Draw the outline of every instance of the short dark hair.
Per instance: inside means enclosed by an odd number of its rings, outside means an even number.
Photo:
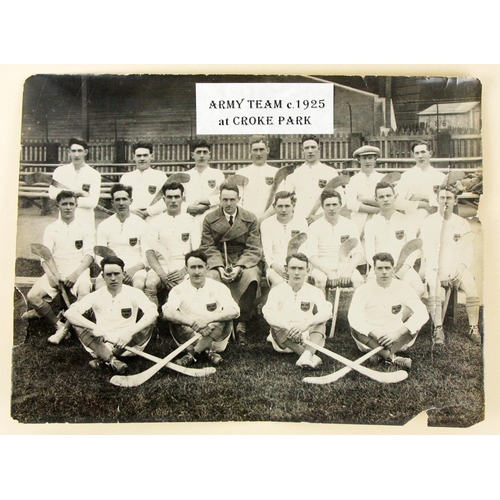
[[[75,201],[77,198],[74,192],[72,191],[67,190],[63,190],[59,192],[56,197],[56,203],[59,203],[62,199],[71,198],[75,198]]]
[[[200,249],[196,249],[191,251],[186,254],[185,255],[185,264],[187,268],[189,258],[197,258],[201,260],[206,264],[207,264],[208,260],[208,258],[206,254],[201,250]]]
[[[110,195],[112,200],[114,200],[114,194],[119,191],[124,191],[128,194],[130,199],[132,199],[132,194],[133,190],[132,186],[125,185],[120,183],[117,183],[112,186],[110,190]]]
[[[297,200],[295,192],[284,191],[280,191],[275,194],[275,198],[273,204],[273,205],[277,205],[276,204],[279,199],[286,199],[290,198],[291,200],[292,205],[295,205]]]
[[[211,152],[211,145],[204,139],[196,139],[191,145],[191,152],[193,152],[198,148],[206,148],[210,150]]]
[[[185,190],[183,184],[178,182],[166,182],[162,187],[162,191],[163,195],[165,195],[167,190],[178,190],[178,188],[181,192],[181,195],[183,195]]]
[[[320,198],[321,202],[321,206],[323,206],[323,204],[326,199],[334,197],[338,199],[341,205],[342,205],[342,197],[340,193],[334,190],[328,189],[326,189],[322,191]]]
[[[221,184],[219,189],[221,194],[223,190],[228,190],[233,191],[237,193],[238,197],[240,196],[240,191],[236,183],[230,181],[226,181]]]
[[[374,266],[376,265],[376,261],[385,262],[390,262],[393,267],[394,267],[394,259],[391,254],[390,254],[386,252],[379,252],[373,256],[373,262]]]
[[[386,182],[379,182],[376,184],[375,191],[375,198],[377,195],[377,191],[380,189],[391,188],[394,194],[395,192],[395,188],[394,188],[393,184]]]
[[[70,138],[68,148],[72,148],[70,147],[75,144],[78,145],[82,146],[84,149],[88,150],[88,143],[81,138],[75,137],[72,138]]]
[[[102,272],[104,273],[104,269],[105,265],[117,265],[121,267],[122,271],[124,270],[125,264],[123,260],[116,256],[109,256],[103,258],[100,265],[101,267]]]
[[[263,143],[267,145],[265,146],[269,146],[269,141],[267,137],[263,135],[254,135],[250,137],[249,142],[250,147],[254,144],[262,142]]]
[[[411,150],[413,154],[415,147],[420,145],[424,145],[426,146],[428,151],[431,151],[431,146],[429,142],[427,141],[422,140],[414,142],[411,145]]]
[[[289,262],[292,258],[295,258],[306,263],[307,265],[309,264],[309,260],[308,258],[305,254],[301,253],[293,253],[295,254],[288,255],[286,258],[286,262],[287,266]]]
[[[311,140],[315,141],[318,145],[319,147],[320,145],[320,140],[318,136],[311,134],[306,135],[302,136],[301,141],[301,145],[303,145],[305,141]]]
[[[435,194],[439,196],[439,192],[443,190],[451,192],[456,200],[461,192],[457,187],[456,187],[452,184],[441,184],[443,185],[439,185]]]
[[[135,151],[140,148],[147,149],[148,149],[151,155],[153,152],[153,144],[150,142],[142,141],[138,141],[132,145],[132,150],[135,155]]]

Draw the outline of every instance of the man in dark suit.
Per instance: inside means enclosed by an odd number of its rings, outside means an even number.
[[[209,271],[208,277],[225,283],[229,288],[234,299],[238,303],[241,312],[235,332],[237,342],[241,345],[245,345],[246,324],[249,319],[255,300],[261,276],[261,269],[260,264],[263,254],[259,228],[256,216],[252,213],[238,206],[240,195],[238,187],[234,183],[224,182],[220,187],[220,207],[206,215],[203,223],[202,240],[200,249],[207,254]]]

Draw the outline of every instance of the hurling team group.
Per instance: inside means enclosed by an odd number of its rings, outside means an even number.
[[[114,213],[96,226],[94,212],[101,194],[101,174],[85,162],[89,147],[82,139],[69,140],[70,164],[55,169],[48,196],[57,202],[58,219],[46,227],[42,244],[50,250],[52,260],[40,260],[45,273],[27,294],[31,310],[24,315],[27,319],[42,318],[53,325],[54,331],[47,342],[58,345],[74,332],[91,357],[90,366],[98,370],[107,366],[120,375],[127,372],[126,357],[146,348],[158,317],[164,321],[178,346],[193,341],[173,363],[186,368],[200,361],[218,365],[231,337],[242,347],[253,333],[250,318],[258,300],[269,327],[268,341],[277,352],[295,354],[297,367],[315,369],[323,363],[314,346],[324,347],[328,324],[333,333],[341,289],[354,288],[348,314],[351,336],[362,353],[383,346],[370,360],[374,363],[383,361],[409,370],[412,360],[403,353],[416,341],[420,328],[431,318],[433,346],[444,349],[443,317],[450,290],[455,287],[465,292],[470,341],[482,345],[478,325],[480,302],[471,268],[474,235],[467,220],[457,215],[458,191],[445,174],[431,166],[432,151],[426,141],[412,144],[415,165],[396,179],[375,170],[380,149],[364,145],[353,153],[360,170],[345,181],[332,166],[322,163],[320,141],[316,136],[304,136],[301,141],[304,163],[287,173],[267,163],[269,148],[267,137],[255,136],[248,141],[252,164],[238,170],[234,176],[210,167],[211,145],[200,139],[190,146],[194,168],[167,178],[165,173],[152,167],[153,146],[143,141],[132,146],[136,168],[122,176],[109,192]],[[77,299],[61,314],[52,308],[52,300],[61,292],[70,292]],[[93,284],[89,272],[94,260],[102,270]],[[270,291],[260,289],[263,275],[267,280]]]

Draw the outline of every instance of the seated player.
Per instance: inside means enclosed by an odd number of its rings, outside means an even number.
[[[340,286],[346,287],[351,285],[356,288],[365,282],[356,267],[362,262],[363,255],[359,239],[359,233],[355,223],[339,214],[342,207],[342,200],[339,192],[331,190],[325,190],[321,195],[321,205],[324,211],[324,215],[309,226],[307,245],[309,260],[313,268],[311,275],[315,285],[324,291],[329,283],[334,283],[336,279]],[[351,238],[357,239],[358,245],[351,251],[349,261],[340,276],[337,271],[339,264],[339,253],[341,245]]]
[[[416,238],[415,226],[407,216],[397,211],[395,207],[396,197],[394,188],[390,183],[381,182],[376,185],[375,192],[375,199],[380,208],[380,214],[373,215],[371,219],[366,222],[364,233],[365,253],[366,259],[371,268],[368,279],[374,279],[373,264],[371,256],[381,252],[390,253],[396,263],[404,246],[410,241]],[[399,279],[409,284],[421,298],[425,292],[425,286],[413,266],[418,255],[410,254],[405,262],[395,275]]]
[[[45,273],[33,286],[27,296],[27,300],[34,309],[38,317],[42,317],[48,320],[57,331],[47,339],[50,344],[58,344],[63,340],[70,337],[69,325],[57,318],[51,306],[51,302],[58,294],[61,286],[66,287],[79,300],[91,292],[92,286],[90,278],[89,267],[93,260],[93,249],[95,241],[95,231],[82,219],[77,219],[74,214],[77,207],[77,198],[73,192],[64,190],[57,193],[56,202],[59,212],[59,219],[47,226],[44,233],[43,243],[50,251],[63,282],[58,282],[48,268],[46,263],[42,260],[41,264]]]
[[[131,212],[132,196],[132,187],[121,184],[114,184],[110,191],[113,207],[116,213],[100,223],[97,229],[96,245],[104,246],[110,249],[125,262],[125,271],[124,284],[143,290],[145,285],[146,276],[145,263],[145,248],[149,227],[147,223],[140,217]],[[105,285],[104,279],[100,275],[96,281],[96,290]]]
[[[238,206],[239,199],[239,187],[230,182],[225,182],[220,187],[220,207],[206,214],[203,225],[201,249],[205,252],[208,258],[209,277],[215,280],[224,282],[229,288],[234,299],[238,303],[241,313],[236,327],[235,338],[240,345],[245,345],[246,325],[250,317],[256,297],[261,276],[260,262],[263,254],[259,228],[256,216],[250,212]]]
[[[309,270],[308,258],[303,253],[296,253],[286,258],[289,280],[278,285],[270,290],[268,299],[262,310],[264,317],[270,326],[270,333],[267,340],[271,343],[276,351],[282,353],[294,353],[299,356],[296,365],[302,368],[316,369],[322,362],[321,358],[315,354],[315,349],[310,346],[304,347],[301,342],[303,335],[307,335],[310,341],[320,346],[324,346],[326,325],[332,314],[332,305],[325,298],[321,291],[306,282]]]
[[[382,345],[386,348],[379,352],[372,361],[377,361],[380,357],[385,360],[407,369],[411,369],[411,358],[396,356],[399,351],[403,351],[414,344],[419,331],[428,319],[427,310],[414,291],[409,285],[394,278],[394,260],[389,253],[378,253],[373,258],[376,280],[370,280],[365,284],[355,290],[348,312],[348,319],[351,329],[351,334],[361,352],[368,352]]]
[[[170,329],[175,342],[180,345],[188,341],[196,332],[203,335],[198,341],[187,348],[188,353],[174,362],[180,365],[188,366],[194,363],[204,354],[212,364],[217,365],[223,361],[219,353],[226,349],[233,327],[232,320],[239,316],[239,307],[233,299],[229,290],[225,285],[206,277],[207,273],[207,257],[201,250],[195,250],[186,254],[185,259],[189,280],[184,281],[172,289],[165,304],[162,309],[163,315],[170,323]]]
[[[182,213],[182,204],[184,200],[184,184],[171,182],[163,185],[164,200],[168,211],[157,216],[150,222],[146,248],[146,257],[151,268],[148,272],[146,278],[145,293],[158,307],[159,303],[157,293],[163,289],[170,291],[172,287],[180,283],[182,279],[181,273],[185,266],[184,257],[187,253],[197,248],[200,243],[200,233],[199,226],[193,217],[187,213]],[[156,242],[162,249],[162,253],[151,248],[151,242]]]
[[[288,276],[286,272],[286,261],[288,244],[291,239],[301,233],[307,234],[308,230],[307,220],[294,217],[294,209],[296,202],[295,194],[285,191],[281,191],[275,194],[275,199],[273,204],[276,214],[262,221],[260,229],[263,249],[266,263],[266,277],[271,288],[287,280]]]
[[[472,236],[469,222],[452,211],[458,202],[458,193],[452,186],[440,186],[437,197],[438,211],[424,220],[421,230],[421,236],[423,243],[423,254],[426,263],[425,278],[429,290],[428,307],[434,325],[433,336],[434,345],[444,345],[445,336],[442,324],[443,320],[443,301],[444,291],[441,284],[453,285],[464,291],[466,296],[466,308],[470,327],[469,336],[474,343],[481,344],[481,337],[478,326],[480,302],[475,281],[470,269],[473,256]]]
[[[66,317],[75,327],[79,338],[85,349],[95,358],[88,363],[94,369],[102,369],[106,365],[119,374],[124,374],[129,367],[117,357],[132,355],[123,348],[127,346],[142,350],[147,346],[152,334],[152,327],[158,315],[156,308],[143,292],[135,288],[123,284],[124,276],[124,263],[119,257],[106,257],[101,262],[101,267],[106,286],[89,294],[79,301],[73,304],[65,313]],[[88,319],[83,315],[91,309],[95,315],[95,322]],[[143,313],[141,319],[137,321],[137,313],[140,308]]]

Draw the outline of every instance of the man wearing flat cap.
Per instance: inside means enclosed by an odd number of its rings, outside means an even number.
[[[353,156],[358,162],[361,170],[351,178],[349,183],[346,187],[346,206],[351,212],[351,219],[357,226],[361,235],[366,221],[369,215],[379,213],[379,206],[375,199],[375,186],[381,181],[383,174],[375,171],[376,162],[380,154],[380,149],[374,146],[367,145],[359,148],[354,151]]]

